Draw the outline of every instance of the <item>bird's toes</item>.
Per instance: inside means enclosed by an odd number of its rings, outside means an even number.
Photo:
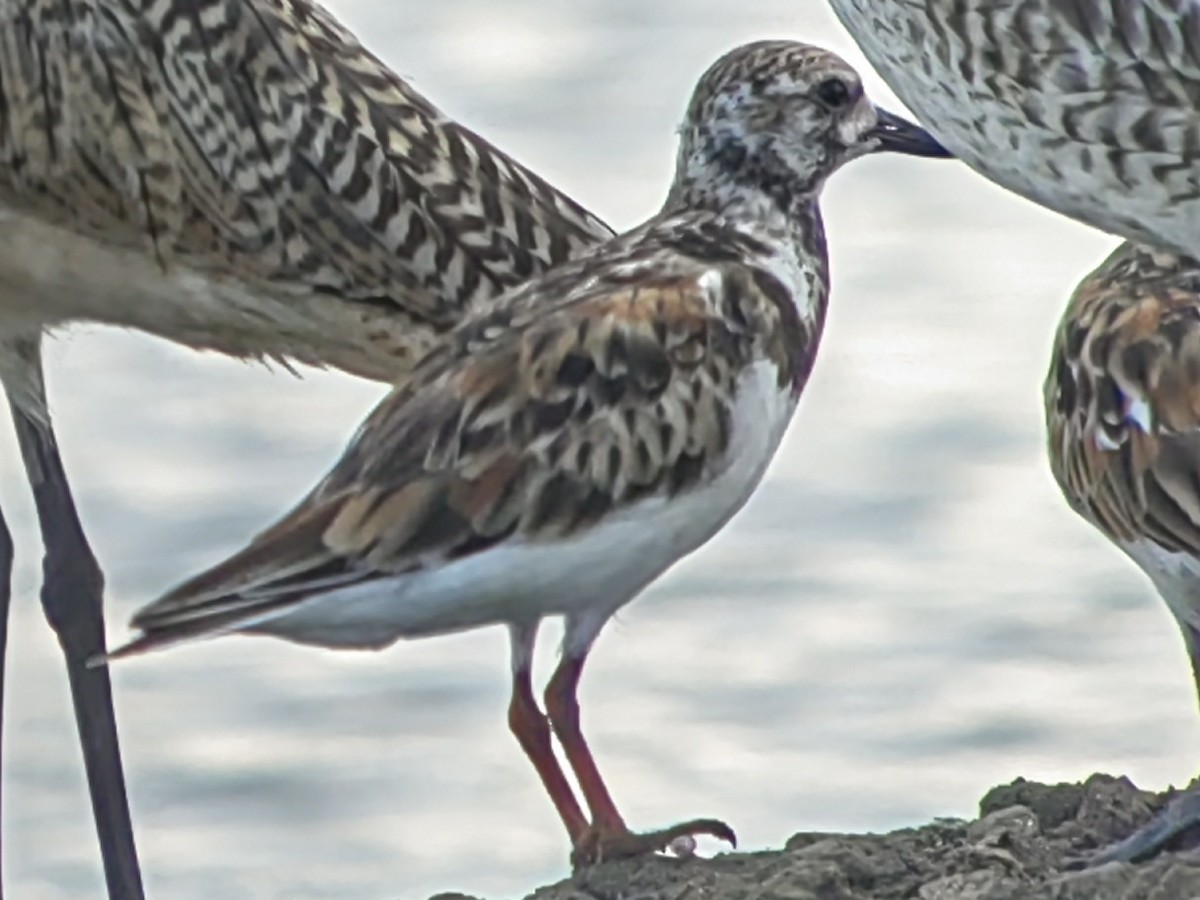
[[[626,829],[611,829],[591,828],[576,842],[572,855],[572,865],[577,868],[612,860],[669,851],[677,856],[688,857],[695,852],[695,836],[709,835],[737,847],[736,835],[726,823],[716,819],[700,818],[676,824],[662,829],[646,832],[633,832]]]

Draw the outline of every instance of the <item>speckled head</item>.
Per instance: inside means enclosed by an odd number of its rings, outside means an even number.
[[[815,197],[830,174],[846,162],[872,152],[887,151],[944,158],[951,155],[923,129],[895,115],[876,109],[864,93],[858,73],[836,54],[816,47],[792,41],[761,41],[739,46],[716,61],[699,80],[682,126],[676,197],[692,188],[723,183],[761,191],[786,209]]]

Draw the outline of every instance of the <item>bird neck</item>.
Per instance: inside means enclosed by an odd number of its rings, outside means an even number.
[[[760,247],[761,251],[771,256],[781,254],[792,259],[810,259],[816,268],[823,270],[827,267],[827,247],[823,222],[816,194],[794,194],[785,208],[777,197],[749,184],[740,184],[725,178],[714,178],[711,173],[681,170],[680,177],[676,178],[663,210],[667,214],[691,210],[717,214]]]
[[[785,161],[772,144],[757,143],[733,131],[717,131],[685,127],[682,131],[674,181],[667,200],[667,207],[673,209],[701,209],[740,219],[782,225],[789,220],[809,218],[816,204],[824,179],[815,159],[809,171],[796,171],[796,160]]]

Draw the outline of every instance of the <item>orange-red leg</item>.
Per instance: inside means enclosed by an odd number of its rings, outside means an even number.
[[[550,728],[545,716],[537,705],[531,686],[531,654],[537,627],[511,627],[513,689],[508,712],[509,726],[521,747],[533,765],[564,824],[573,845],[581,841],[588,828],[588,823],[554,753]]]
[[[695,819],[653,832],[634,833],[627,828],[599,772],[581,729],[577,690],[587,652],[603,621],[582,622],[568,618],[563,656],[546,689],[544,697],[547,717],[574,773],[592,817],[592,825],[581,838],[574,841],[573,863],[577,865],[665,850],[677,839],[702,834],[712,835],[736,846],[736,837],[728,825],[715,819]]]
[[[544,696],[547,716],[579,784],[592,818],[592,824],[600,830],[618,832],[628,830],[599,772],[589,747],[581,731],[577,690],[584,659],[564,656],[547,686]]]

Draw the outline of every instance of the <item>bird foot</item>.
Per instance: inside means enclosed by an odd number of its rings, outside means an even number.
[[[1103,848],[1089,856],[1071,860],[1068,864],[1069,869],[1095,868],[1113,862],[1135,863],[1147,860],[1169,848],[1175,839],[1187,831],[1196,829],[1200,824],[1200,783],[1196,783],[1175,797],[1149,822],[1122,840]]]
[[[604,829],[592,825],[576,842],[571,857],[572,866],[576,869],[606,861],[674,850],[684,857],[694,851],[694,837],[698,835],[710,835],[726,842],[736,849],[736,836],[728,825],[716,819],[695,819],[655,831],[635,833],[625,829]]]

